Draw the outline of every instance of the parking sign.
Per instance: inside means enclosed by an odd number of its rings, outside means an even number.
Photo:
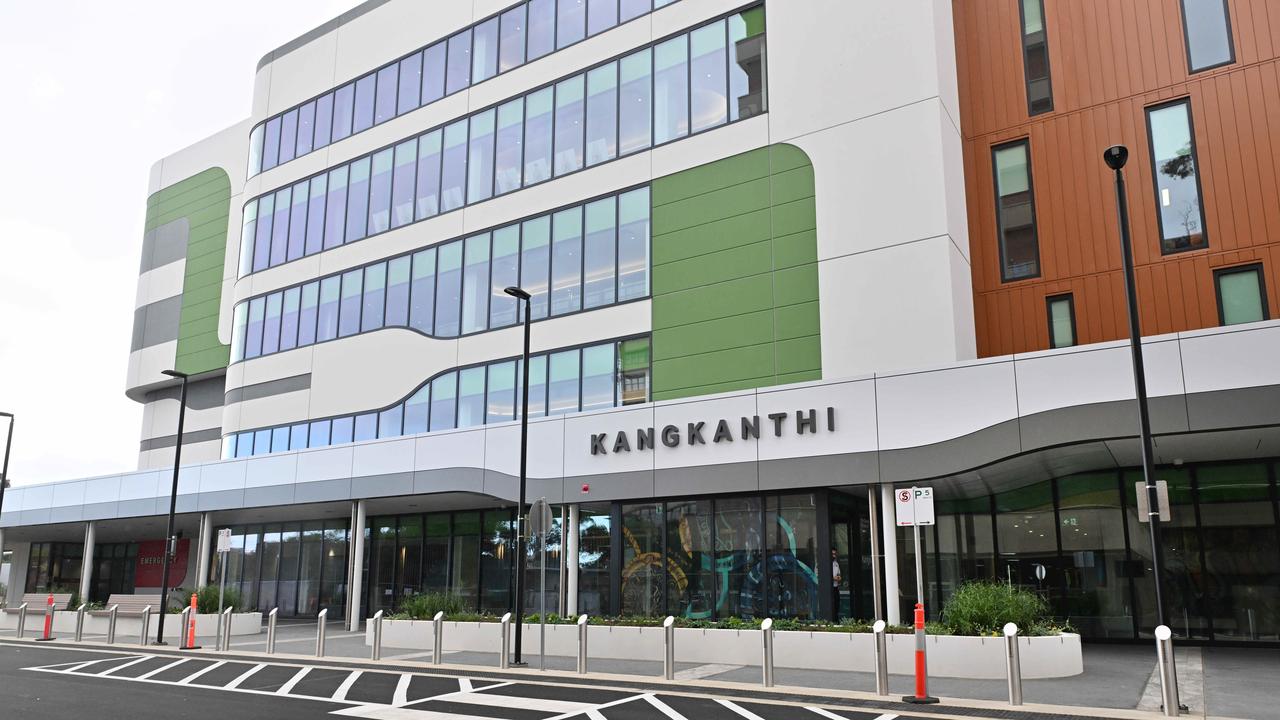
[[[232,532],[230,528],[226,528],[218,530],[217,547],[217,552],[221,553],[230,551],[231,545]]]
[[[935,517],[932,487],[914,487],[895,489],[896,525],[902,527],[909,527],[915,525],[929,526],[935,524]]]

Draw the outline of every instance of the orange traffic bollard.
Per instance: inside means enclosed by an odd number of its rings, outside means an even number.
[[[42,636],[36,639],[39,641],[49,641],[55,639],[51,636],[55,599],[51,592],[48,596]]]
[[[193,593],[191,597],[188,630],[188,637],[185,649],[198,649],[196,645],[196,630],[197,608],[197,594]]]
[[[928,696],[927,683],[925,618],[924,604],[916,603],[914,613],[915,637],[916,641],[915,660],[915,695],[904,697],[904,701],[909,703],[926,704],[937,703],[939,699]]]

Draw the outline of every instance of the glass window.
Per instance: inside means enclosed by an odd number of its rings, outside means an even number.
[[[531,0],[528,4],[528,19],[527,60],[532,61],[555,50],[556,14],[555,0]]]
[[[420,220],[436,215],[439,210],[439,200],[441,157],[441,130],[436,130],[420,137],[418,148],[417,176],[416,185],[416,219]]]
[[[652,0],[621,0],[621,22],[625,22],[648,13],[652,11]]]
[[[320,281],[317,341],[321,342],[337,338],[341,280],[340,276],[331,276]]]
[[[390,226],[390,215],[393,157],[393,149],[389,148],[372,155],[372,175],[370,183],[370,194],[367,230],[368,234],[375,234],[387,230]]]
[[[350,164],[350,181],[347,199],[345,243],[360,240],[366,236],[368,224],[368,209],[370,178],[371,158],[367,156],[356,160]]]
[[[272,267],[286,262],[289,238],[289,221],[291,205],[292,188],[285,188],[275,193],[270,256],[270,264]]]
[[[689,97],[688,36],[681,36],[657,45],[654,49],[654,144],[660,144],[689,134]]]
[[[582,390],[581,411],[586,411],[614,407],[614,342],[582,349]]]
[[[580,353],[577,349],[551,354],[549,364],[548,415],[555,415],[578,412],[579,408]]]
[[[512,421],[515,417],[515,403],[519,401],[514,394],[516,385],[515,372],[517,365],[516,360],[492,364],[488,367],[486,423],[496,423]]]
[[[271,443],[271,429],[262,429],[254,432],[254,447],[253,454],[258,455],[269,454],[271,451],[270,447]]]
[[[348,415],[348,417],[336,418],[331,421],[330,444],[334,445],[348,443],[352,442],[354,427],[354,419]]]
[[[727,585],[718,592],[719,601],[715,612],[718,618],[734,617],[749,618],[764,614],[764,608],[760,606],[759,579],[754,571],[763,559],[763,539],[761,535],[761,500],[757,497],[716,499],[715,505],[715,528],[716,566],[728,570],[721,572],[719,579]]]
[[[367,413],[354,417],[354,433],[353,440],[358,442],[377,438],[378,413]]]
[[[312,448],[328,446],[330,444],[331,432],[331,420],[321,420],[319,421],[313,421],[310,425],[308,440],[308,447]]]
[[[271,434],[271,447],[270,452],[286,452],[289,448],[289,432],[290,428],[287,426],[272,429]]]
[[[256,230],[254,242],[254,253],[252,269],[256,272],[265,269],[270,266],[272,226],[275,206],[275,194],[268,194],[258,199]]]
[[[462,254],[463,246],[461,241],[455,241],[440,247],[438,261],[435,330],[435,335],[439,337],[454,337],[459,334]]]
[[[560,315],[580,310],[582,306],[582,207],[576,207],[555,213],[553,225],[551,306],[551,315]]]
[[[364,269],[363,294],[363,305],[362,309],[360,331],[365,332],[381,328],[383,324],[386,296],[386,263],[380,263],[368,266]]]
[[[298,346],[304,346],[312,344],[316,341],[319,294],[320,283],[316,281],[302,285],[299,316]]]
[[[562,48],[582,40],[585,36],[586,9],[585,0],[558,0],[557,21],[557,47]]]
[[[244,346],[248,309],[248,303],[242,302],[235,306],[233,317],[233,331],[231,348],[230,352],[231,362],[237,362],[243,360],[245,356],[245,344]]]
[[[547,406],[547,355],[539,355],[530,358],[529,371],[529,417],[533,418],[545,415]],[[522,365],[517,363],[517,394],[522,393]]]
[[[1024,72],[1029,114],[1032,116],[1053,110],[1053,104],[1046,33],[1042,0],[1020,0],[1023,46]]]
[[[549,87],[526,96],[526,111],[524,152],[524,184],[531,185],[551,178],[553,89]]]
[[[342,290],[339,314],[339,337],[345,337],[359,333],[362,296],[363,273],[359,268],[344,273],[342,277]]]
[[[618,301],[625,301],[646,296],[649,292],[648,281],[650,236],[649,222],[650,190],[646,187],[619,195],[618,286]]]
[[[464,206],[467,175],[467,120],[463,119],[448,126],[444,129],[443,152],[443,165],[441,187],[441,211],[445,212]]]
[[[421,100],[423,52],[418,52],[400,61],[398,77],[397,114],[404,114],[418,107]]]
[[[692,129],[695,132],[724,124],[728,121],[726,28],[724,21],[719,21],[694,30],[690,35],[691,60],[690,64],[692,108]]]
[[[646,49],[623,58],[620,62],[620,95],[619,154],[624,155],[647,148],[651,145],[652,61],[652,50]]]
[[[664,527],[663,522],[662,503],[625,504],[622,509],[625,542],[623,546],[621,588],[621,611],[623,615],[660,616],[665,609],[664,566],[662,559]]]
[[[531,317],[536,320],[547,317],[549,304],[548,299],[550,255],[550,235],[551,219],[549,215],[525,221],[522,225],[522,254],[520,287],[530,294],[531,298],[529,303]],[[517,318],[517,322],[523,322],[523,316]]]
[[[497,113],[497,125],[495,159],[496,170],[495,175],[496,188],[495,194],[501,194],[518,189],[521,185],[523,117],[523,97],[498,107]]]
[[[432,381],[430,430],[435,431],[455,428],[455,403],[457,392],[457,376],[454,371],[440,376]]]
[[[1207,235],[1203,223],[1196,151],[1192,129],[1189,100],[1183,100],[1170,104],[1148,109],[1147,114],[1155,181],[1156,200],[1162,241],[1162,253],[1170,253],[1207,247]]]
[[[648,337],[621,341],[618,350],[618,386],[617,395],[621,400],[622,405],[642,404],[649,401],[650,341]]]
[[[557,176],[581,169],[583,162],[584,75],[579,75],[556,84],[554,136],[555,140],[554,169]]]
[[[486,371],[485,367],[481,366],[459,371],[458,413],[457,418],[457,427],[463,428],[484,424],[486,414],[485,399],[485,379]]]
[[[283,300],[279,349],[283,351],[292,349],[297,346],[299,314],[300,287],[293,287],[284,291]]]
[[[262,160],[265,124],[259,124],[252,129],[249,141],[250,146],[248,164],[248,175],[251,177],[262,171]]]
[[[313,149],[317,150],[328,145],[332,134],[334,111],[334,93],[329,93],[317,99],[316,104],[315,129],[314,134]]]
[[[355,83],[349,83],[334,91],[332,131],[332,141],[336,142],[351,135],[352,127],[352,116],[354,105]]]
[[[587,72],[586,139],[586,165],[592,165],[612,159],[617,155],[617,62]]]
[[[618,0],[589,0],[587,10],[587,35],[591,36],[615,26],[618,22]]]
[[[328,192],[326,202],[326,211],[324,241],[324,250],[343,245],[345,227],[348,169],[346,165],[328,172]]]
[[[446,41],[441,41],[425,49],[424,54],[421,97],[421,103],[425,105],[433,102],[444,96],[445,82],[446,48]]]
[[[506,12],[501,16],[500,39],[500,47],[498,71],[505,72],[524,63],[525,33],[525,17],[526,5],[522,3],[516,7]]]
[[[471,83],[479,83],[494,76],[497,72],[498,58],[498,43],[499,21],[496,17],[488,20],[474,27]]]
[[[472,116],[470,122],[469,156],[467,161],[468,177],[467,202],[472,204],[492,197],[494,181],[494,162],[493,158],[494,148],[495,110],[491,109]]]
[[[579,515],[579,571],[578,604],[580,612],[591,615],[610,615],[614,612],[611,607],[611,540],[612,506],[607,503],[581,505]]]
[[[1048,297],[1046,301],[1048,312],[1050,343],[1050,348],[1057,348],[1068,347],[1076,345],[1075,321],[1073,297],[1070,293],[1056,296]]]
[[[590,203],[585,206],[584,289],[584,307],[589,308],[612,304],[615,300],[616,198],[610,197]]]
[[[470,83],[471,59],[471,30],[468,28],[448,38],[448,53],[446,79],[446,94],[452,94],[466,88]]]
[[[811,493],[766,498],[765,527],[767,551],[768,591],[767,606],[755,608],[757,615],[806,619],[818,619],[817,515],[815,498]]]
[[[265,128],[265,132],[262,163],[263,170],[274,168],[277,164],[279,151],[281,117],[277,116],[267,121]]]
[[[1230,19],[1227,0],[1182,0],[1183,25],[1186,37],[1189,67],[1192,73],[1231,63],[1235,61]]]
[[[1215,272],[1220,325],[1226,325],[1263,321],[1269,319],[1265,287],[1261,264],[1219,270]]]
[[[399,64],[393,64],[380,69],[377,74],[377,91],[374,118],[374,124],[380,124],[396,116],[397,112],[397,96],[399,81],[398,74]]]
[[[1064,606],[1055,609],[1058,614],[1072,618],[1072,622],[1085,636],[1132,639],[1133,635],[1128,575],[1125,571],[1127,560],[1118,476],[1113,472],[1069,476],[1058,480],[1059,518],[1062,551],[1066,576]]]
[[[239,277],[243,277],[251,272],[254,268],[254,236],[256,231],[257,219],[258,200],[252,200],[244,206],[242,220],[242,232],[239,255]]]
[[[417,156],[417,139],[412,139],[396,146],[395,150],[392,189],[391,212],[391,228],[399,227],[414,221],[415,179]]]
[[[295,109],[281,115],[280,143],[278,164],[282,164],[293,159],[295,154],[297,137],[297,110]]]
[[[411,256],[403,256],[388,261],[387,284],[387,295],[385,315],[385,326],[390,327],[402,327],[408,325],[411,265]]]
[[[434,247],[414,253],[413,259],[411,293],[410,326],[428,335],[433,334],[434,323],[435,287],[435,267],[436,251]]]
[[[513,524],[509,510],[484,511],[483,526],[480,538],[480,567],[479,576],[481,584],[480,610],[495,615],[511,607],[511,568],[514,552]]]
[[[405,435],[427,432],[429,427],[430,395],[430,384],[426,384],[416,391],[404,404],[403,431]]]
[[[313,100],[301,106],[298,112],[298,128],[295,149],[295,156],[301,156],[312,152],[315,120],[316,102]]]
[[[1034,591],[1045,596],[1055,608],[1061,603],[1065,586],[1059,560],[1055,524],[1053,493],[1050,481],[1045,481],[995,494],[997,537],[1000,558],[996,570],[999,581]]]
[[[1009,281],[1039,276],[1038,241],[1037,237],[1028,145],[1027,141],[1020,141],[1009,145],[995,148],[993,152],[996,181],[996,201],[1000,243],[1002,281]]]
[[[249,457],[253,455],[254,433],[251,432],[238,433],[235,451],[235,458]]]
[[[490,235],[486,233],[465,239],[465,265],[462,292],[462,317],[461,334],[483,331],[487,327],[488,307],[488,299],[490,294],[489,249]]]
[[[1271,499],[1267,468],[1264,464],[1244,463],[1227,465],[1204,465],[1196,468],[1197,489],[1209,604],[1215,639],[1241,641],[1275,640],[1280,638],[1280,587],[1275,580],[1280,568],[1277,552],[1277,528]]]
[[[505,287],[519,286],[519,225],[512,225],[493,232],[492,262],[489,304],[489,328],[498,328],[516,324],[517,300],[505,293]]]
[[[377,85],[377,80],[373,72],[355,81],[355,99],[352,134],[361,132],[372,126],[374,122],[374,104]]]
[[[1167,623],[1177,638],[1209,639],[1207,611],[1208,583],[1202,559],[1202,544],[1197,525],[1192,478],[1190,468],[1159,468],[1157,479],[1167,482],[1171,521],[1161,523],[1162,551],[1162,584]],[[1122,476],[1123,489],[1126,494],[1126,511],[1133,562],[1132,575],[1137,606],[1132,614],[1137,618],[1140,637],[1151,638],[1156,622],[1156,616],[1149,526],[1137,519],[1135,487],[1143,487],[1142,470],[1125,471]],[[1004,551],[1004,536],[1000,535],[1000,550]]]
[[[404,406],[400,403],[379,413],[377,427],[377,438],[383,438],[396,437],[402,435],[402,425]]]
[[[246,328],[245,359],[258,357],[262,352],[263,323],[265,304],[265,298],[259,297],[249,301],[248,319]]]
[[[728,18],[728,30],[730,47],[729,106],[730,120],[749,118],[763,113],[767,108],[765,61],[765,7],[755,7]]]
[[[323,249],[323,242],[325,227],[326,198],[328,186],[327,181],[327,175],[323,174],[312,178],[310,182],[304,250],[304,255],[309,255],[319,252]]]

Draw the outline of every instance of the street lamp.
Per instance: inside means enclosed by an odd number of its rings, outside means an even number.
[[[1153,457],[1153,450],[1137,300],[1125,184],[1122,170],[1128,160],[1128,149],[1122,145],[1115,145],[1104,151],[1104,162],[1114,171],[1125,287],[1127,302],[1130,341],[1136,396],[1138,405],[1144,481],[1148,501],[1149,533],[1152,550],[1155,601],[1157,614],[1157,625],[1166,625],[1161,573],[1162,561],[1159,504]]]
[[[161,374],[181,380],[179,414],[172,477],[172,483],[165,541],[165,558],[162,569],[162,577],[160,609],[155,645],[167,645],[164,641],[164,622],[168,607],[169,581],[169,572],[176,553],[174,534],[176,502],[178,491],[180,460],[187,393],[188,374],[173,370],[164,370]]]
[[[524,607],[523,596],[523,588],[526,563],[526,555],[524,535],[524,518],[526,499],[527,467],[527,446],[531,315],[530,294],[519,287],[514,286],[505,288],[504,292],[523,303],[523,335],[521,419],[519,494],[517,513],[516,577],[515,584],[515,620],[514,665],[523,665],[521,650]]]
[[[5,417],[9,419],[3,465],[0,469],[0,515],[2,515],[3,503],[5,489],[9,483],[8,468],[14,427],[15,421],[15,417],[12,413],[0,411],[0,417]],[[3,558],[4,532],[2,527],[0,528],[0,564],[2,564]]]

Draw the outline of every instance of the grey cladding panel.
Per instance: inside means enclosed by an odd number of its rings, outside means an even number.
[[[131,352],[178,339],[182,296],[178,295],[135,309],[135,313],[131,346]]]
[[[225,403],[229,405],[235,403],[263,398],[286,393],[310,389],[311,385],[311,374],[308,373],[240,387],[225,392]]]
[[[186,257],[189,237],[189,220],[184,217],[158,227],[144,234],[144,239],[139,274],[170,264]]]
[[[225,383],[225,376],[219,376],[188,383],[188,390],[187,403],[189,409],[196,410],[206,410],[223,406]],[[148,404],[160,400],[177,400],[180,395],[180,387],[177,383],[173,385],[147,393],[145,400]]]

